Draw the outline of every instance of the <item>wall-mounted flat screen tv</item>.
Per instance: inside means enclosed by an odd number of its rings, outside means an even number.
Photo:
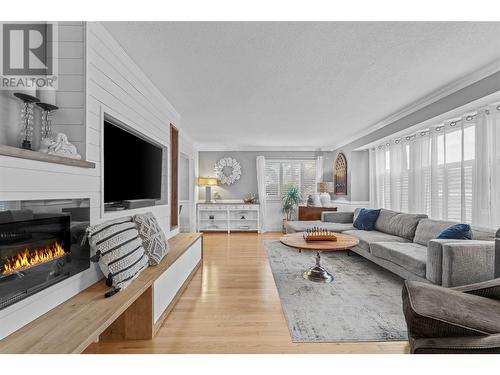
[[[125,200],[148,199],[161,199],[162,159],[162,148],[108,121],[104,120],[104,203],[111,203],[120,202]]]

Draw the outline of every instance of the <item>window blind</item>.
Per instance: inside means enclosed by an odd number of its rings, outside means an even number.
[[[315,193],[316,189],[316,160],[266,160],[265,171],[266,198],[271,199],[280,199],[290,186],[298,186],[303,198],[306,199],[309,194]]]

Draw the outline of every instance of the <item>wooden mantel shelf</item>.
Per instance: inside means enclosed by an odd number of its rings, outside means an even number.
[[[61,156],[51,155],[45,153],[13,147],[5,145],[0,145],[0,155],[8,156],[45,162],[60,164],[84,168],[95,168],[95,163],[82,160],[73,159]]]

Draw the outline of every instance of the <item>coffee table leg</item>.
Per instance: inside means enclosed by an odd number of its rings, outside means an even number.
[[[325,269],[321,266],[320,261],[321,259],[319,250],[317,251],[315,259],[316,259],[316,264],[308,270],[303,273],[303,277],[308,280],[316,282],[320,282],[327,283],[333,281],[334,277]]]

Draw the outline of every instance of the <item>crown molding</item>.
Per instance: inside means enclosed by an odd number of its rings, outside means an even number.
[[[481,68],[451,83],[446,85],[435,91],[427,95],[380,121],[370,126],[356,135],[338,144],[333,147],[334,150],[341,148],[365,136],[390,124],[427,106],[449,95],[462,89],[491,75],[500,71],[500,59],[497,59]]]
[[[275,152],[284,151],[321,152],[330,152],[334,150],[331,148],[320,148],[304,147],[304,148],[292,146],[278,146],[280,147],[272,146],[231,146],[220,144],[221,145],[215,144],[196,144],[198,152],[211,152],[224,151],[228,152],[249,151],[266,151],[270,152],[277,151]]]

